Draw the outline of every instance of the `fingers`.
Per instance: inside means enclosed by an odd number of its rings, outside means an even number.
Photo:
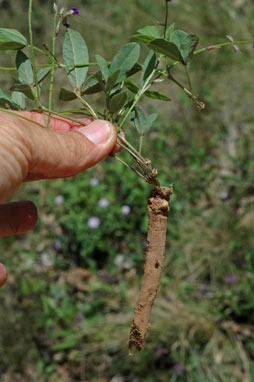
[[[3,286],[6,281],[7,277],[7,271],[5,267],[1,262],[0,264],[0,289]]]
[[[63,131],[70,131],[76,129],[82,125],[77,122],[76,122],[54,115],[53,114],[50,118],[50,129],[54,130]],[[45,122],[43,118],[42,113],[36,112],[25,111],[23,112],[17,112],[17,114],[23,115],[23,116],[33,120],[45,126]],[[78,120],[81,123],[86,125],[90,124],[93,120],[94,119],[87,118],[83,118]],[[46,116],[46,120],[47,118],[47,114],[45,114]]]
[[[21,202],[16,202],[3,205],[0,205],[0,236],[6,236],[24,233],[32,229],[35,225],[37,221],[37,210],[35,206],[32,202],[28,201]],[[0,271],[1,274],[1,268]]]
[[[71,176],[92,166],[109,154],[113,149],[115,145],[117,136],[115,128],[110,122],[100,120],[94,121],[87,119],[81,121],[90,123],[86,126],[82,126],[65,120],[60,118],[52,118],[51,123],[51,130],[44,129],[32,124],[31,125],[25,139],[30,154],[28,166],[28,171],[24,179],[27,181],[41,179],[46,179]],[[41,122],[41,114],[37,113],[26,113],[25,115],[37,121]]]

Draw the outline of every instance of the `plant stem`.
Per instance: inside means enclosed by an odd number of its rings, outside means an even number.
[[[139,140],[139,153],[140,155],[142,151],[142,147],[144,135],[140,135]]]
[[[29,37],[30,41],[30,46],[29,44],[31,56],[31,61],[33,69],[34,76],[36,88],[36,99],[38,99],[38,101],[40,96],[39,91],[39,86],[38,82],[36,66],[35,61],[34,48],[33,43],[32,24],[32,4],[33,0],[29,0],[28,20]]]
[[[87,124],[82,122],[82,121],[69,117],[65,116],[63,117],[62,113],[59,113],[51,110],[51,115],[55,115],[65,119],[69,120],[78,124],[79,125],[86,126]],[[47,113],[49,113],[49,110],[45,108],[42,110]],[[45,127],[44,125],[43,127]]]
[[[45,128],[45,126],[41,124],[40,123],[33,120],[22,115],[18,114],[18,112],[15,112],[7,109],[1,108],[0,109],[1,111],[5,112],[20,118],[30,122],[39,126],[43,128]]]
[[[193,94],[193,91],[191,82],[189,73],[188,66],[186,65],[184,65],[186,75],[189,87],[191,93]]]
[[[49,98],[48,109],[49,111],[47,123],[47,127],[49,127],[50,121],[51,112],[52,106],[53,88],[54,83],[55,65],[55,58],[54,60],[55,50],[56,33],[57,15],[56,13],[54,16],[53,26],[52,37],[52,52],[51,65],[52,67],[50,75],[50,79]]]
[[[165,1],[166,5],[165,3],[166,9],[165,16],[164,31],[164,39],[166,38],[166,34],[168,19],[168,1]]]
[[[90,111],[91,115],[94,119],[98,119],[98,117],[96,113],[86,100],[84,100],[81,96],[79,91],[75,89],[74,92],[74,93],[83,105]]]
[[[125,137],[119,136],[120,140],[121,141],[125,144],[130,151],[132,153],[139,158],[140,161],[145,164],[146,161],[145,160],[139,152],[124,138]]]
[[[41,49],[35,46],[33,46],[29,44],[28,43],[27,48],[29,48],[35,50],[44,55],[50,58],[51,58],[48,54]],[[38,67],[37,65],[36,67]]]
[[[129,109],[127,111],[124,117],[119,126],[119,127],[121,130],[128,117],[140,99],[145,92],[151,85],[152,84],[149,84],[150,79],[151,79],[156,71],[156,69],[154,69],[150,76],[147,79],[143,86],[138,92],[135,97],[133,103]]]

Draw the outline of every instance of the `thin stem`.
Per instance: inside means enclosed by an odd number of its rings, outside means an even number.
[[[189,73],[188,66],[186,65],[184,65],[186,75],[189,87],[191,93],[193,94],[193,91],[191,82]]]
[[[62,113],[59,113],[51,110],[51,115],[55,115],[65,119],[69,120],[78,124],[79,125],[86,126],[87,124],[82,122],[81,120],[80,122],[80,120],[65,116],[63,117]],[[45,108],[42,110],[47,113],[49,112],[49,110]],[[45,127],[44,125],[43,127]]]
[[[86,100],[83,99],[80,94],[78,90],[75,89],[74,92],[77,97],[80,101],[90,112],[92,117],[96,119],[98,119],[98,117],[96,113]]]
[[[119,142],[120,146],[122,141],[134,155],[138,157],[141,162],[145,164],[145,160],[139,152],[127,141],[124,137],[120,136],[119,135],[120,143]]]
[[[166,38],[166,34],[168,19],[168,2],[167,0],[165,1],[166,5],[166,9],[164,28],[164,39]]]
[[[143,153],[142,152],[142,147],[144,135],[140,135],[139,140],[139,154]]]
[[[30,43],[29,48],[30,46],[31,60],[34,76],[36,88],[36,101],[39,100],[40,95],[39,94],[39,86],[38,82],[37,73],[35,62],[34,48],[33,43],[32,24],[32,4],[33,0],[29,0],[28,20],[29,37]]]
[[[47,127],[49,127],[52,107],[53,88],[54,83],[55,65],[55,58],[54,60],[55,50],[56,33],[57,15],[56,13],[54,16],[53,26],[52,37],[52,54],[51,63],[52,67],[50,75],[50,79],[49,96],[48,110],[49,110],[48,114]]]
[[[7,113],[15,116],[30,122],[39,126],[43,128],[45,128],[45,126],[41,124],[40,123],[33,120],[22,115],[18,114],[18,112],[15,112],[7,109],[1,108],[0,109],[0,110]]]
[[[118,161],[122,164],[129,169],[131,169],[132,171],[132,169],[129,164],[116,155],[114,155],[110,156]]]
[[[31,49],[32,47],[32,49],[37,51],[42,54],[50,58],[50,56],[45,52],[41,49],[35,46],[33,46],[29,44],[26,46]],[[36,67],[38,67],[37,65]]]
[[[142,89],[139,90],[135,97],[132,105],[127,111],[124,117],[119,126],[119,127],[121,130],[123,126],[130,114],[142,96],[145,92],[151,85],[152,84],[148,85],[148,84],[154,73],[155,73],[156,69],[155,68],[149,77],[146,81],[142,88]]]

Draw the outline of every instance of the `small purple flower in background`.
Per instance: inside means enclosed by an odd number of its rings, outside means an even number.
[[[63,203],[64,199],[63,195],[57,195],[55,199],[54,198],[54,203],[55,205],[59,205]]]
[[[80,313],[75,316],[76,325],[75,323],[76,328],[81,329],[82,327],[82,322],[84,318],[83,314],[81,313]]]
[[[168,302],[172,302],[172,300],[173,300],[171,296],[169,296],[169,295],[165,297],[165,300]]]
[[[185,374],[183,373],[187,370],[181,366],[181,365],[177,363],[177,364],[174,365],[174,370],[176,373],[176,374],[180,375]]]
[[[168,355],[169,351],[165,348],[160,348],[160,347],[156,349],[156,354],[159,355]]]
[[[95,187],[96,186],[99,184],[99,179],[95,177],[94,177],[90,179],[90,182],[91,186]]]
[[[94,216],[95,217],[91,217],[88,219],[88,223],[87,223],[89,228],[95,229],[99,227],[100,223],[100,219],[98,217]]]
[[[109,200],[106,198],[101,198],[98,203],[99,206],[103,208],[105,208],[109,206]]]
[[[200,293],[196,293],[194,297],[196,298],[194,299],[200,300],[202,297]]]
[[[201,294],[205,294],[207,291],[206,287],[202,286],[199,288],[199,291]]]
[[[126,216],[127,214],[128,216],[131,210],[130,206],[126,205],[123,205],[121,209],[122,210],[122,214]]]
[[[227,284],[232,284],[236,282],[236,276],[234,274],[230,274],[226,276],[225,279],[224,279]]]
[[[54,244],[54,248],[57,250],[61,249],[62,247],[62,245],[60,241],[56,241]]]
[[[69,11],[73,14],[71,15],[78,15],[79,13],[79,11],[77,7],[73,7],[69,9],[71,10]]]

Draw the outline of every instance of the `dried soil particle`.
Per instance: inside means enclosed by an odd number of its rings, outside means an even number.
[[[143,347],[146,334],[150,326],[149,319],[152,306],[159,288],[164,259],[164,254],[166,237],[167,221],[169,210],[169,198],[173,191],[172,185],[169,187],[157,187],[153,189],[148,200],[148,228],[146,256],[144,270],[144,275],[142,281],[140,293],[135,309],[134,316],[130,331],[129,344],[129,352],[134,346],[139,352]]]

